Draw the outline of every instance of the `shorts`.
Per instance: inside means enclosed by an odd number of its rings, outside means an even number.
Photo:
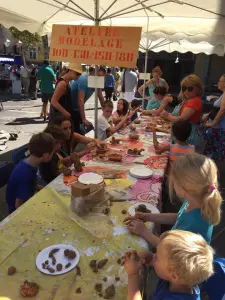
[[[48,103],[48,101],[51,102],[51,99],[53,95],[53,93],[42,93],[42,102],[44,103]]]
[[[134,91],[132,92],[124,92],[122,95],[123,98],[129,103],[131,103],[134,98],[135,100],[135,92]]]

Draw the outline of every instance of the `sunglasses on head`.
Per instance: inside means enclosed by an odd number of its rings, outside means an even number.
[[[182,90],[183,92],[188,91],[188,92],[192,92],[194,88],[193,86],[188,86],[190,87],[184,86],[183,85]]]

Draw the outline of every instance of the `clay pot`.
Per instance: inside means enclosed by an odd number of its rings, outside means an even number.
[[[131,126],[129,127],[131,131],[135,131],[136,129],[137,128],[133,125],[129,125]]]
[[[138,140],[139,139],[139,135],[137,134],[130,134],[129,137],[131,140]]]
[[[123,156],[121,154],[113,153],[114,154],[110,154],[109,153],[108,158],[110,161],[114,161],[118,162],[122,160]]]
[[[134,122],[134,124],[140,124],[142,122],[138,119],[135,119]]]

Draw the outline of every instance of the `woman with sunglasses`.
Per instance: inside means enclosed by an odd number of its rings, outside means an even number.
[[[214,106],[211,112],[203,116],[202,121],[205,122],[204,126],[208,129],[205,137],[206,143],[204,151],[204,154],[209,157],[216,161],[225,161],[225,73],[220,78],[218,82],[218,89],[223,92],[219,99],[215,101]]]
[[[201,119],[203,106],[201,98],[203,94],[204,90],[203,84],[200,78],[194,74],[192,74],[187,76],[182,80],[181,85],[181,89],[182,97],[183,101],[176,113],[171,114],[165,111],[161,112],[161,117],[172,122],[174,122],[180,119],[188,120],[192,125],[192,132],[187,143],[195,145],[196,149],[200,152],[202,151],[201,147],[203,140],[202,134],[198,131],[198,125]]]

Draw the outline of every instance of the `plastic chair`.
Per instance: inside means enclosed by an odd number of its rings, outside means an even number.
[[[15,165],[19,163],[22,160],[29,156],[29,153],[28,144],[26,144],[12,151],[12,159]]]
[[[1,188],[5,185],[6,185],[8,181],[13,170],[14,166],[13,162],[5,161],[0,161],[0,188]]]

